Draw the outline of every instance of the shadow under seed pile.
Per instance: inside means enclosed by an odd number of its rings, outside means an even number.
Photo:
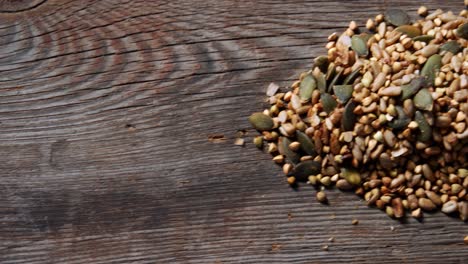
[[[354,190],[356,194],[363,196],[369,205],[382,209],[391,217],[402,218],[408,210],[414,218],[422,218],[422,211],[432,211],[438,209],[447,214],[457,215],[465,222],[468,218],[468,172],[467,168],[468,140],[467,114],[468,110],[468,12],[464,10],[458,14],[437,10],[429,14],[424,6],[417,11],[424,18],[412,23],[408,14],[398,9],[389,10],[366,22],[367,33],[360,33],[357,24],[353,21],[342,35],[335,33],[329,36],[327,45],[328,55],[316,57],[312,70],[302,73],[287,91],[280,91],[279,86],[272,83],[267,90],[271,107],[260,113],[254,113],[249,118],[250,123],[263,134],[254,138],[254,145],[263,149],[263,142],[268,141],[267,151],[273,155],[273,161],[281,165],[290,185],[304,182],[321,188],[335,185],[342,190]],[[316,195],[319,202],[328,202],[325,193],[321,191]]]

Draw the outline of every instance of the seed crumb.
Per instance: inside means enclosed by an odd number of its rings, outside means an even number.
[[[323,247],[322,245],[322,250],[324,251],[328,251],[329,247],[328,245],[324,245]]]
[[[331,237],[327,240],[330,242],[334,242],[335,241],[335,237]]]
[[[465,236],[464,241],[464,243],[468,245],[468,236]]]
[[[352,224],[353,225],[358,225],[359,224],[359,220],[355,219],[353,219]]]
[[[245,140],[241,138],[237,138],[234,143],[235,145],[240,146],[244,146],[245,144]]]
[[[395,228],[394,226],[391,226],[390,229],[392,232],[396,229]]]

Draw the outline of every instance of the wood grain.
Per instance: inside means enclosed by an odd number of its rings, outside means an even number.
[[[323,53],[327,34],[344,29],[351,19],[361,23],[389,7],[400,6],[414,13],[422,2],[431,9],[439,7],[459,12],[464,2],[435,0],[423,1],[291,1],[276,0],[254,1],[205,1],[49,0],[45,1],[0,1],[0,263],[285,263],[467,263],[468,248],[462,241],[468,233],[467,224],[439,213],[428,215],[422,223],[410,219],[400,222],[390,219],[379,210],[367,207],[354,194],[328,190],[330,206],[319,205],[314,199],[315,191],[307,186],[293,192],[285,183],[281,170],[270,161],[270,156],[257,150],[250,141],[255,134],[247,122],[247,115],[264,107],[264,91],[270,81],[286,86],[310,65],[313,58]],[[233,144],[237,130],[245,130],[247,145],[243,148]],[[208,140],[212,135],[223,135],[227,140]],[[329,244],[329,251],[320,250],[324,244]],[[352,219],[359,219],[359,225],[351,225]]]

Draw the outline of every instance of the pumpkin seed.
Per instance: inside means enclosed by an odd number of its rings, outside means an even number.
[[[361,178],[360,173],[356,170],[352,168],[342,168],[341,170],[341,174],[344,179],[349,183],[352,185],[359,185],[361,182]]]
[[[325,111],[325,112],[330,113],[336,108],[337,104],[336,100],[331,95],[327,93],[322,93],[321,96],[320,100]]]
[[[334,77],[330,83],[327,89],[327,92],[330,93],[332,89],[333,86],[337,84],[338,84],[338,80],[340,79],[342,75],[344,70],[342,69],[340,70],[336,73]]]
[[[311,74],[307,74],[301,82],[300,84],[299,93],[300,99],[304,101],[307,101],[311,99],[311,96],[314,89],[316,89],[317,85],[317,83],[315,79]]]
[[[409,98],[415,94],[417,92],[418,92],[421,87],[425,86],[426,81],[424,77],[416,77],[418,78],[414,78],[409,84],[402,85],[402,95],[401,97],[403,101]]]
[[[458,27],[457,31],[456,29],[456,34],[460,37],[466,39],[468,39],[468,23],[465,23]]]
[[[248,119],[254,128],[260,131],[265,131],[270,130],[274,127],[274,123],[271,117],[266,115],[262,113],[254,113]]]
[[[384,14],[384,18],[386,22],[390,24],[399,27],[397,26],[408,25],[410,22],[410,18],[408,14],[404,11],[400,9],[388,9]]]
[[[303,182],[307,181],[309,176],[319,174],[321,169],[321,164],[318,162],[311,160],[307,160],[301,162],[296,165],[294,172],[292,172],[298,181],[302,181]]]
[[[341,104],[346,104],[349,99],[351,98],[353,91],[353,86],[351,85],[334,85],[333,88],[334,93],[337,97]]]
[[[318,67],[323,73],[326,73],[329,65],[329,61],[327,56],[318,56],[314,61],[314,66]]]
[[[324,93],[326,90],[327,85],[326,84],[326,78],[324,73],[320,71],[315,74],[314,75],[315,81],[316,79],[316,83],[317,89],[321,92],[319,93]]]
[[[427,35],[419,35],[421,36],[417,36],[413,38],[413,41],[418,41],[428,43],[435,38],[433,37],[435,36]]]
[[[369,52],[368,48],[367,43],[363,38],[357,35],[354,35],[351,40],[351,48],[356,52],[358,56],[364,57],[368,56]]]
[[[296,132],[296,136],[297,140],[300,144],[301,149],[306,153],[309,155],[314,156],[316,155],[315,147],[314,144],[310,138],[304,133],[298,130]]]
[[[418,28],[414,26],[410,25],[404,25],[397,27],[395,30],[404,34],[411,38],[413,38],[421,35],[421,30]]]
[[[393,128],[394,129],[402,129],[406,127],[411,121],[404,111],[404,109],[400,106],[395,106],[395,109],[397,113],[398,117],[397,119],[389,123],[389,127]]]
[[[356,117],[354,113],[355,105],[354,101],[350,100],[346,105],[343,112],[342,121],[343,130],[346,131],[352,131],[356,122]]]
[[[343,84],[343,85],[352,84],[353,84],[354,81],[360,74],[361,67],[357,68],[359,69],[356,69],[352,72],[344,79]]]
[[[336,72],[336,68],[334,63],[330,63],[326,72],[326,80],[330,80],[331,79],[335,76]]]
[[[453,40],[446,42],[445,44],[441,45],[440,50],[443,51],[448,51],[452,53],[452,54],[456,54],[460,52],[463,48],[462,47],[457,41]]]
[[[295,164],[299,162],[300,160],[300,155],[289,148],[289,145],[292,143],[288,138],[284,137],[280,137],[280,139],[279,149],[280,154],[287,156],[286,157],[290,162]]]
[[[415,95],[413,100],[414,102],[415,107],[422,110],[431,111],[433,107],[433,99],[431,94],[428,89],[424,88],[425,89],[422,89]]]
[[[416,111],[415,114],[415,121],[417,122],[420,133],[417,139],[423,142],[430,140],[432,135],[432,129],[431,127],[424,116],[420,111]]]
[[[437,76],[437,74],[441,67],[441,62],[442,58],[439,54],[435,54],[430,57],[429,58],[424,65],[421,71],[421,76],[423,76],[427,78],[427,80],[428,84],[433,85],[434,81]]]

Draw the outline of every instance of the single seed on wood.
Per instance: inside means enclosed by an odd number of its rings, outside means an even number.
[[[359,224],[359,220],[355,219],[352,220],[352,225],[358,225]]]
[[[421,208],[418,208],[414,210],[411,213],[412,217],[418,219],[420,219],[422,217],[422,213]]]
[[[428,11],[427,7],[423,6],[422,6],[420,7],[419,7],[417,11],[418,15],[422,16],[423,17],[427,16],[428,12]]]
[[[328,199],[327,201],[327,197],[325,193],[326,192],[320,191],[318,193],[317,191],[316,197],[317,201],[319,201],[321,203],[327,203]]]

